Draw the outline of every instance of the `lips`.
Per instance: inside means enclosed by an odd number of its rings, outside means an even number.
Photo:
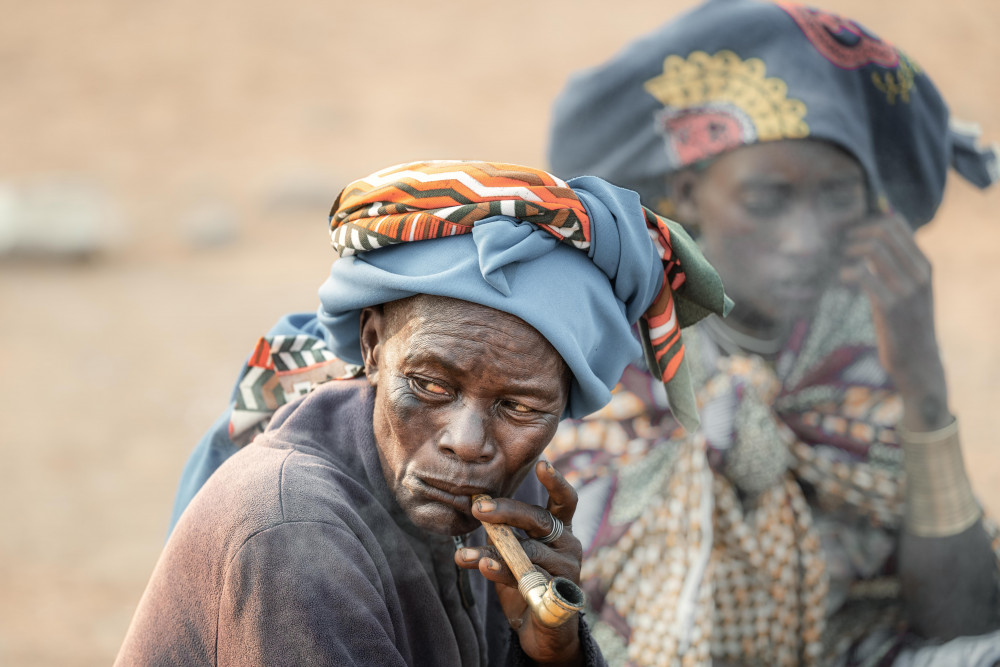
[[[494,495],[490,488],[484,485],[457,485],[452,482],[433,478],[414,476],[416,490],[423,496],[431,500],[450,506],[463,513],[467,514],[471,513],[471,496],[482,493]]]
[[[781,278],[776,277],[771,285],[775,294],[782,298],[793,300],[817,299],[824,292],[828,279],[827,273],[816,273],[804,275],[787,274]]]
[[[774,290],[779,297],[797,301],[818,299],[822,292],[821,288],[814,282],[795,282],[791,283],[785,283],[777,285]]]

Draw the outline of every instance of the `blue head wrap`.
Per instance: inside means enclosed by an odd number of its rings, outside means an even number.
[[[638,195],[593,177],[580,177],[567,183],[583,204],[590,219],[590,245],[586,253],[558,240],[552,233],[508,215],[489,216],[475,222],[472,233],[397,244],[335,260],[329,277],[319,290],[321,305],[317,317],[330,333],[328,344],[336,356],[350,363],[360,364],[359,316],[362,308],[422,294],[452,297],[504,311],[521,318],[546,337],[568,365],[573,376],[566,416],[583,417],[606,404],[626,365],[642,357],[642,349],[631,328],[654,301],[664,283],[664,267],[647,227]],[[717,288],[717,303],[705,302],[709,308],[723,310],[726,302],[717,275],[705,264]],[[687,311],[680,315],[684,325],[706,312],[694,315]],[[692,270],[687,281],[693,284],[700,276]]]

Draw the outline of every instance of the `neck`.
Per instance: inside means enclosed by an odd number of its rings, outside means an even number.
[[[748,308],[741,308],[738,304],[723,321],[728,328],[743,335],[766,340],[787,337],[791,327],[789,322],[775,319]]]
[[[707,325],[712,338],[730,354],[749,353],[767,357],[772,356],[781,350],[789,334],[791,328],[789,323],[774,320],[758,313],[737,307],[725,319],[713,316],[707,317]]]

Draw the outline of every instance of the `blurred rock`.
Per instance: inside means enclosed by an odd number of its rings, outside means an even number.
[[[239,236],[238,216],[233,207],[223,200],[214,199],[204,199],[192,205],[182,217],[181,222],[181,229],[184,239],[190,246],[200,249],[206,249],[222,247],[234,243]]]
[[[315,170],[303,169],[296,169],[277,175],[265,191],[264,204],[266,210],[274,212],[316,212],[321,216],[327,213],[346,181],[332,179],[327,175]]]
[[[74,177],[46,177],[46,178],[18,185],[0,183],[0,256],[20,256],[80,260],[89,259],[107,251],[121,240],[121,229],[109,195],[102,188]]]

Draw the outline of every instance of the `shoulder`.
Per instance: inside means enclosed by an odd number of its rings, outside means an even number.
[[[313,518],[288,515],[288,500],[297,498],[318,501],[338,497],[345,486],[353,487],[351,480],[364,480],[364,470],[358,459],[360,450],[374,446],[371,420],[373,392],[365,380],[344,380],[325,383],[306,395],[280,408],[273,417],[267,430],[224,462],[211,476],[192,502],[187,514],[215,524],[228,523],[236,527],[243,526],[243,534],[248,535],[281,520]],[[345,508],[325,503],[325,510]]]
[[[364,603],[374,627],[391,626],[384,598],[387,569],[381,547],[338,484],[333,463],[292,448],[250,447],[238,453],[216,472],[187,508],[162,553],[134,617],[121,656],[186,656],[184,661],[211,663],[214,651],[233,650],[265,636],[273,644],[275,635],[295,629],[312,608],[316,614],[337,615],[342,598]],[[298,491],[288,494],[281,490],[289,477],[296,481]],[[299,508],[291,519],[286,509],[290,500]],[[265,658],[269,649],[263,644],[256,648]],[[289,614],[296,616],[295,622],[287,623]]]
[[[239,451],[222,465],[209,479],[182,516],[176,530],[177,538],[204,545],[230,557],[249,539],[285,523],[311,522],[341,526],[359,525],[357,507],[365,504],[370,494],[360,472],[324,449],[261,436],[258,440]]]
[[[333,434],[370,429],[374,402],[374,391],[365,378],[331,380],[319,385],[308,394],[279,408],[272,417],[266,431],[272,437],[276,435],[284,441],[298,442],[303,440],[302,435],[309,434],[325,438]]]
[[[228,564],[222,580],[217,621],[219,663],[250,664],[403,664],[407,661],[405,623],[395,599],[392,576],[377,550],[345,522],[334,519],[326,521],[286,521],[249,536]]]
[[[210,661],[215,651],[240,650],[260,651],[264,664],[286,661],[266,646],[291,647],[280,638],[300,627],[317,629],[316,619],[344,618],[359,623],[385,647],[394,645],[396,628],[401,627],[392,603],[391,572],[383,548],[370,526],[387,526],[392,520],[372,493],[362,465],[346,454],[367,437],[353,429],[324,431],[323,413],[340,414],[365,427],[364,406],[348,399],[352,391],[345,387],[333,401],[318,394],[316,400],[303,399],[286,417],[282,427],[266,433],[231,457],[212,475],[182,515],[163,552],[136,613],[122,656],[184,655],[194,662]],[[338,640],[330,633],[341,628],[300,637],[302,652],[310,645],[320,653],[339,655]],[[343,610],[344,600],[350,600],[357,610]],[[339,428],[344,420],[333,420]]]
[[[371,559],[363,553],[379,551],[362,510],[369,505],[380,506],[358,474],[322,449],[294,445],[278,440],[261,438],[264,442],[251,444],[232,457],[211,477],[183,515],[165,550],[165,555],[173,551],[200,554],[200,560],[216,571],[214,576],[224,578],[232,563],[253,553],[253,560],[264,567],[263,574],[267,574],[270,563],[286,569],[294,560],[301,563],[294,567],[306,568],[317,561],[313,552],[338,553],[342,551],[356,560]]]
[[[359,461],[358,450],[374,446],[368,407],[364,399],[365,385],[354,382],[337,383],[329,388],[323,387],[285,408],[278,423],[228,459],[212,474],[181,516],[167,547],[200,554],[203,561],[221,565],[231,560],[246,541],[285,522],[317,522],[349,526],[357,532],[367,532],[356,508],[373,502],[364,468]]]

